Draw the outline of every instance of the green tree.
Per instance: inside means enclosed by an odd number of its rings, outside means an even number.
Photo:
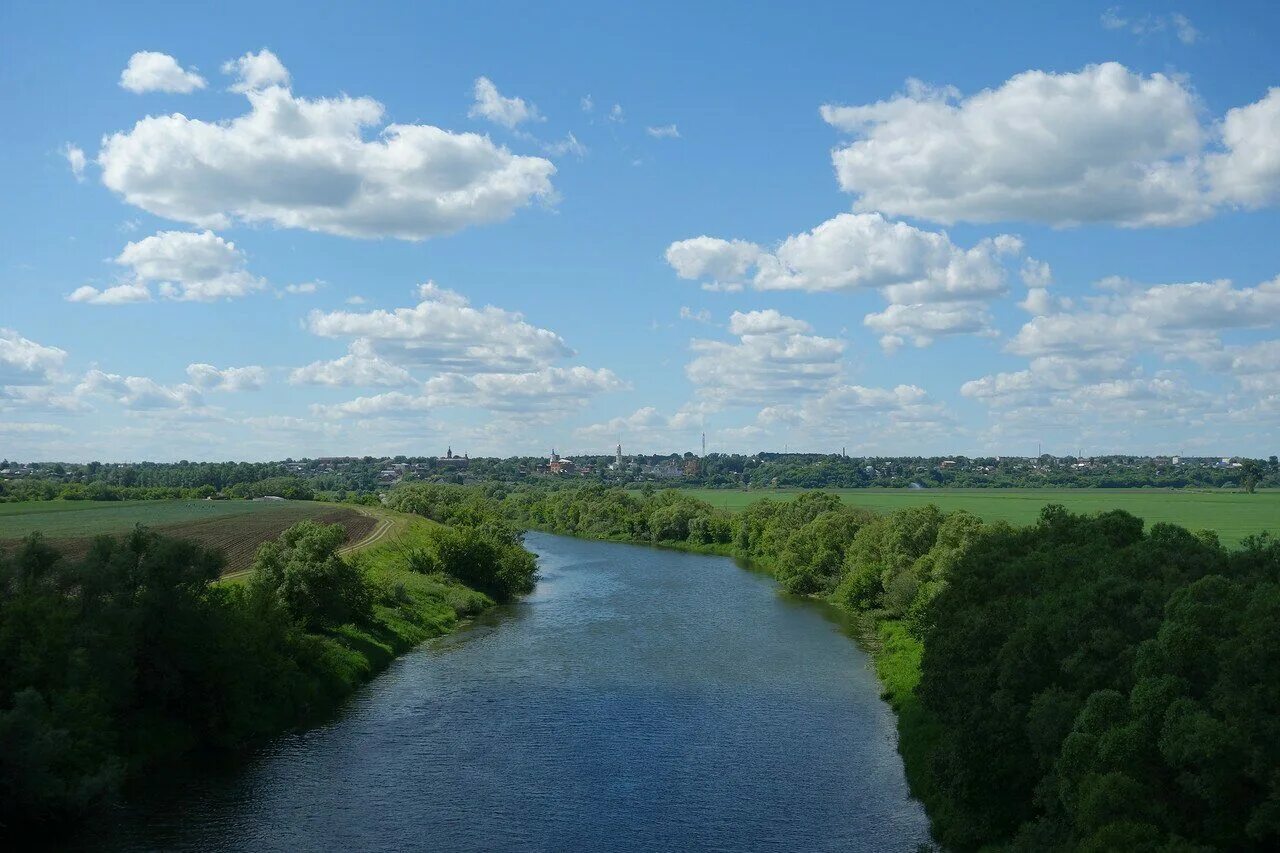
[[[339,524],[326,525],[310,520],[304,520],[287,529],[277,541],[262,544],[255,558],[251,584],[274,592],[294,619],[309,631],[331,630],[341,625],[366,622],[371,616],[372,598],[362,571],[358,566],[344,560],[336,551],[346,540],[346,530]]]

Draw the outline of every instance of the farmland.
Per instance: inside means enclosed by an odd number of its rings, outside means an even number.
[[[304,501],[192,501],[76,502],[53,501],[0,504],[0,547],[13,545],[29,533],[38,532],[69,556],[86,552],[94,535],[125,533],[138,523],[170,536],[189,539],[222,551],[226,556],[228,574],[248,567],[258,547],[298,521],[310,518],[325,523],[341,523],[347,530],[349,543],[356,543],[368,536],[379,522],[372,515],[347,507]]]
[[[1142,489],[933,489],[922,490],[886,489],[833,490],[845,503],[883,512],[932,503],[945,511],[964,509],[988,521],[1003,520],[1016,525],[1034,522],[1043,506],[1054,502],[1080,514],[1121,508],[1145,520],[1148,526],[1163,521],[1193,529],[1215,530],[1225,545],[1238,545],[1246,536],[1266,530],[1280,535],[1280,490],[1265,490],[1252,495],[1233,491],[1206,491]],[[786,489],[748,491],[734,490],[689,489],[697,497],[719,507],[737,511],[760,498],[792,499],[803,490]]]

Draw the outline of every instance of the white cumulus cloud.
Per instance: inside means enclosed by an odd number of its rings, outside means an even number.
[[[152,285],[156,285],[165,298],[184,301],[209,301],[241,297],[265,288],[265,281],[244,269],[245,257],[235,246],[212,232],[163,231],[138,241],[129,242],[114,262],[127,269],[129,281],[102,289],[86,285],[77,289],[67,297],[69,301],[109,305],[148,301],[152,298]]]
[[[131,56],[127,66],[121,74],[119,84],[122,88],[138,94],[150,92],[187,93],[206,87],[205,79],[193,71],[184,69],[171,55],[152,51],[138,51]]]
[[[188,365],[186,372],[192,384],[205,391],[223,391],[227,392],[260,390],[267,382],[267,372],[263,367],[257,366],[218,368],[208,363],[195,363]]]
[[[1144,76],[1111,61],[1060,74],[1033,70],[1017,74],[999,86],[962,99],[954,89],[935,89],[913,81],[905,94],[870,105],[821,107],[824,120],[854,137],[834,152],[833,160],[842,189],[857,195],[856,208],[943,222],[1025,220],[1064,225],[1101,221],[1133,226],[1186,224],[1210,214],[1197,164],[1207,134],[1198,119],[1196,96],[1181,79],[1160,73]]]
[[[695,338],[689,345],[696,356],[686,365],[685,373],[698,390],[700,399],[717,404],[730,405],[757,403],[763,404],[819,394],[837,380],[842,370],[843,342],[836,339],[807,334],[808,324],[773,310],[733,314],[729,330],[740,338],[734,343]]]
[[[265,48],[256,53],[249,52],[236,59],[225,62],[222,67],[223,74],[233,75],[236,79],[231,91],[246,92],[263,89],[274,86],[288,87],[291,81],[289,72],[275,54]]]
[[[288,79],[259,53],[254,61],[236,60],[250,112],[226,121],[206,121],[179,114],[145,117],[128,130],[106,136],[97,158],[104,184],[129,203],[157,215],[214,229],[238,220],[357,237],[392,237],[416,241],[504,219],[536,199],[552,197],[553,163],[543,158],[514,155],[480,134],[454,133],[426,124],[387,124],[369,141],[365,131],[382,123],[384,107],[374,99],[343,97],[312,99],[296,97],[282,83]]]

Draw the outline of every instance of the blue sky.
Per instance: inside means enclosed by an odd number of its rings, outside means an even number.
[[[339,454],[568,452],[696,450],[703,429],[713,450],[808,449],[890,454],[1108,452],[1268,455],[1280,434],[1280,217],[1280,60],[1274,50],[1280,16],[1272,4],[991,4],[981,13],[951,4],[653,4],[618,10],[571,4],[364,4],[342,12],[300,4],[128,5],[8,5],[0,32],[0,88],[6,108],[0,214],[0,455],[28,459],[257,459]]]

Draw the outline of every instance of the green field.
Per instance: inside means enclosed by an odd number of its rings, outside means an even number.
[[[311,506],[309,501],[242,501],[171,500],[166,501],[44,501],[0,503],[0,540],[15,539],[36,531],[51,539],[92,536],[127,531],[137,524],[155,527],[195,522],[210,519],[277,511],[282,507]]]
[[[1280,490],[1265,490],[1252,495],[1233,491],[1199,491],[1144,489],[936,489],[914,490],[898,489],[830,489],[848,504],[884,512],[931,503],[946,511],[964,509],[988,521],[1001,520],[1020,525],[1035,521],[1044,505],[1054,502],[1080,514],[1121,508],[1145,520],[1149,526],[1157,522],[1174,523],[1192,530],[1207,529],[1216,531],[1225,545],[1236,545],[1245,537],[1265,530],[1280,535]],[[796,489],[729,490],[689,489],[692,494],[718,507],[736,510],[762,498],[790,499],[804,491]]]

